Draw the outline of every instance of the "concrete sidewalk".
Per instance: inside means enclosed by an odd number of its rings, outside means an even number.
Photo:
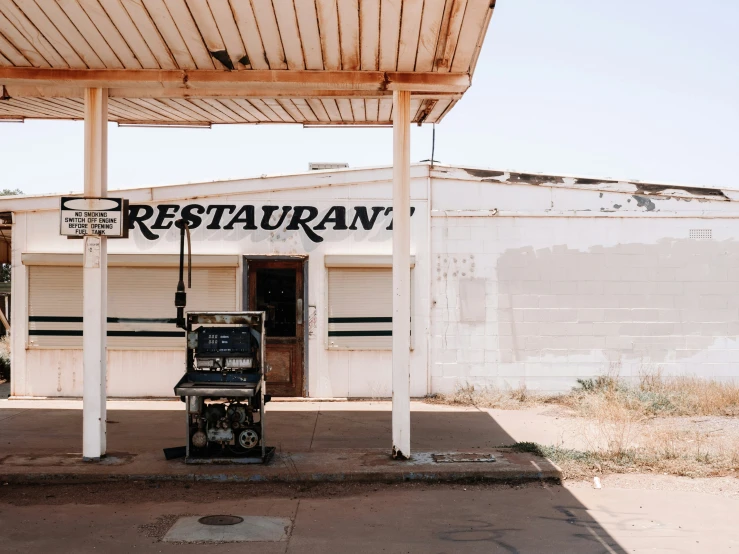
[[[299,482],[304,481],[374,481],[393,482],[411,480],[451,481],[460,480],[522,480],[560,477],[558,469],[546,460],[528,454],[516,453],[501,447],[526,438],[509,434],[488,411],[471,408],[432,405],[420,402],[412,402],[412,460],[396,462],[389,457],[391,439],[391,403],[386,401],[366,402],[274,402],[267,405],[267,444],[278,449],[271,464],[254,466],[216,465],[186,465],[183,460],[165,460],[161,449],[184,445],[184,405],[178,401],[108,401],[108,457],[97,464],[81,461],[82,402],[73,400],[0,400],[0,479],[4,482],[93,482],[126,480],[239,481]],[[495,462],[436,462],[433,454],[495,454]]]

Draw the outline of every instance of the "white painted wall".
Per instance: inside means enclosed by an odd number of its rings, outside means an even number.
[[[739,278],[738,205],[729,191],[666,190],[662,196],[646,196],[639,184],[466,170],[455,168],[412,167],[412,253],[415,257],[413,320],[414,346],[411,356],[411,395],[448,391],[467,383],[562,391],[575,384],[576,379],[612,372],[628,377],[655,370],[728,379],[739,378]],[[303,254],[309,255],[309,306],[316,306],[316,328],[308,343],[307,390],[311,397],[386,397],[391,395],[391,351],[339,351],[326,349],[326,255],[390,255],[392,234],[382,225],[370,232],[324,231],[325,241],[314,244],[300,231],[251,232],[198,229],[193,233],[193,253],[254,255]],[[81,243],[58,236],[58,198],[16,199],[0,199],[1,211],[14,210],[13,249],[13,395],[18,396],[80,396],[81,354],[76,350],[27,348],[26,267],[21,264],[22,253],[80,253]],[[391,169],[336,172],[126,191],[133,203],[314,205],[322,212],[335,205],[391,206]],[[109,349],[109,396],[169,396],[184,367],[182,351]],[[169,229],[158,241],[148,241],[136,230],[129,240],[110,240],[110,253],[171,254],[178,252],[178,232]],[[712,238],[691,238],[691,230],[710,230]]]
[[[447,392],[466,383],[560,391],[576,385],[576,379],[614,372],[629,378],[647,371],[708,376],[722,379],[739,378],[739,297],[736,293],[739,277],[738,204],[724,200],[646,198],[638,195],[480,181],[460,170],[439,171],[432,180],[431,259],[432,269],[431,318],[431,379],[433,392]],[[712,239],[691,238],[690,229],[711,229]],[[482,314],[462,309],[461,302],[485,304]]]
[[[193,254],[285,255],[294,254],[308,255],[309,298],[305,304],[316,307],[317,326],[308,344],[307,392],[312,397],[391,397],[391,352],[363,350],[341,351],[326,349],[326,282],[325,255],[391,255],[391,231],[385,229],[391,217],[382,215],[372,231],[323,231],[324,242],[311,242],[302,231],[287,231],[283,228],[275,231],[209,230],[202,225],[192,233]],[[81,350],[28,347],[26,300],[26,267],[18,263],[22,253],[81,253],[81,242],[59,237],[58,200],[41,211],[17,211],[12,254],[16,262],[13,286],[14,341],[13,358],[13,396],[81,396]],[[178,200],[162,198],[161,203],[185,205],[238,204],[291,206],[314,205],[322,215],[332,206],[345,205],[351,213],[351,206],[391,206],[391,170],[355,173],[357,181],[347,178],[347,174],[323,174],[311,175],[302,180],[314,183],[310,189],[292,178],[276,178],[224,184],[218,183],[166,188],[174,195],[179,188],[189,198]],[[173,387],[184,370],[184,344],[182,351],[156,350],[108,349],[108,395],[114,397],[171,396]],[[411,392],[414,397],[428,393],[427,327],[428,317],[428,212],[427,208],[428,168],[416,166],[412,173],[412,204],[416,209],[412,219],[412,254],[416,258],[414,312],[415,347],[411,355]],[[179,252],[179,231],[171,227],[155,241],[147,240],[137,228],[128,240],[109,240],[109,254],[174,254]],[[130,195],[135,198],[142,194],[135,190]],[[157,189],[152,189],[152,195],[163,194]],[[237,282],[242,283],[240,270]]]

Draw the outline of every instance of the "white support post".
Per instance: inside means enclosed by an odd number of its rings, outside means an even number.
[[[88,460],[98,460],[106,454],[106,401],[107,353],[106,349],[107,335],[107,248],[106,237],[86,236],[84,240],[83,267],[83,459]],[[108,90],[101,88],[87,88],[85,92],[84,173],[84,196],[89,197],[107,197],[107,144]]]
[[[393,233],[392,237],[393,259],[393,285],[392,380],[393,389],[392,406],[392,457],[407,460],[410,456],[410,307],[410,158],[410,99],[411,95],[409,91],[393,91]]]

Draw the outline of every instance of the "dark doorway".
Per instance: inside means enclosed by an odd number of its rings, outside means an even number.
[[[247,310],[266,311],[266,362],[271,368],[266,377],[268,394],[275,396],[304,396],[304,283],[303,260],[247,260]]]

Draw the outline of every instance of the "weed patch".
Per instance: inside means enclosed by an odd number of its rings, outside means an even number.
[[[528,442],[519,442],[508,447],[513,451],[530,453],[548,459],[561,469],[563,479],[577,479],[590,478],[594,475],[613,473],[655,473],[694,477],[710,477],[726,475],[739,471],[739,457],[705,451],[673,451],[667,456],[657,448],[644,447],[629,449],[617,454],[595,451],[583,451]]]
[[[453,393],[447,394],[438,394],[427,397],[426,401],[430,403],[469,406],[474,406],[484,408],[513,409],[519,409],[536,406],[543,401],[543,397],[530,391],[523,385],[516,388],[503,389],[492,386],[477,386],[469,384],[457,386]]]

